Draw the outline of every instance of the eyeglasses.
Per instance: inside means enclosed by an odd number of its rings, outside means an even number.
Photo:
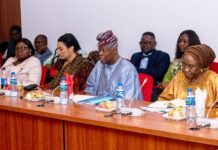
[[[150,45],[154,42],[148,41],[141,42],[143,41],[139,42],[139,44],[147,45],[148,44]]]
[[[16,46],[15,51],[26,51],[24,50],[28,49],[28,47],[23,46],[21,47],[17,47]]]
[[[195,65],[194,65],[182,63],[182,69],[189,68],[189,69],[193,69],[199,66]]]

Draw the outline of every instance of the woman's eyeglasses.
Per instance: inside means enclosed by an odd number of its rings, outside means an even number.
[[[196,65],[188,64],[182,63],[182,69],[188,68],[190,69],[194,69],[199,66]]]
[[[15,51],[24,51],[29,48],[24,46],[23,46],[21,47],[15,47]]]

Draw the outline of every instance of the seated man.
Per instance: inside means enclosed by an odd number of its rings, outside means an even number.
[[[156,44],[155,35],[151,32],[145,32],[143,34],[140,42],[141,52],[136,53],[132,55],[131,60],[131,61],[134,65],[139,73],[144,73],[150,75],[154,78],[154,84],[156,85],[163,81],[162,80],[170,64],[170,58],[168,54],[159,50],[156,50],[155,48]]]
[[[110,96],[115,97],[115,93],[117,85],[120,81],[123,84],[125,96],[125,99],[133,99],[142,100],[143,98],[140,88],[140,83],[138,78],[138,74],[135,68],[130,62],[123,58],[119,56],[118,51],[118,41],[116,37],[112,32],[111,30],[101,33],[97,36],[100,62],[98,61],[88,78],[86,87],[85,92],[88,94],[100,96]]]
[[[40,61],[42,65],[45,65],[46,60],[52,55],[52,52],[48,49],[47,44],[47,37],[44,35],[41,34],[37,36],[36,37],[34,41],[35,48],[36,50],[35,57],[37,57]]]

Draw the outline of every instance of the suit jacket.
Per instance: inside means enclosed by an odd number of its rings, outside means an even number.
[[[144,52],[139,52],[132,55],[131,60],[131,61],[134,65],[139,73],[144,73],[150,75],[154,78],[154,81],[155,85],[156,85],[161,82],[162,82],[164,76],[170,64],[170,58],[168,54],[162,51],[154,49],[153,51],[152,49],[152,54],[148,56],[148,61],[147,68],[145,69],[140,68],[140,64],[142,59],[144,58],[143,53]]]

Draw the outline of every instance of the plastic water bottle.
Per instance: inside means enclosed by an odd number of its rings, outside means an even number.
[[[7,84],[6,71],[4,67],[3,67],[1,71],[1,88],[4,89]]]
[[[17,97],[18,96],[17,85],[17,79],[15,73],[16,72],[12,72],[11,74],[10,83],[11,97]]]
[[[195,102],[195,96],[194,96],[192,88],[188,88],[187,90],[186,101],[186,113],[188,125],[189,129],[196,128],[196,117]]]
[[[124,95],[124,89],[122,83],[118,83],[116,90],[116,104],[117,112],[118,112],[122,111],[120,109],[125,106]]]
[[[60,103],[64,105],[66,105],[68,102],[68,96],[67,91],[68,87],[67,84],[65,77],[62,77],[60,84]]]

